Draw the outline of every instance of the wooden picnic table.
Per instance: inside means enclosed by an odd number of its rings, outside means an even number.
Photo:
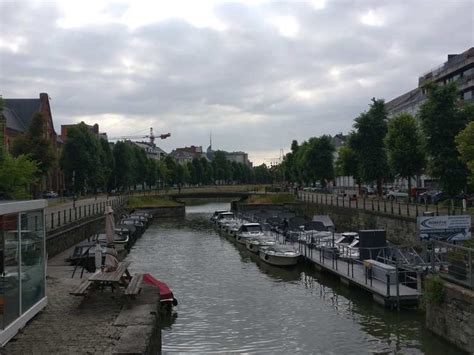
[[[129,265],[130,266],[131,262],[127,261],[128,262],[120,262],[116,270],[111,272],[104,272],[100,270],[91,275],[88,280],[94,283],[107,283],[112,285],[117,284],[127,285],[129,280],[132,278],[128,270]]]
[[[86,295],[90,290],[98,287],[102,288],[107,287],[111,287],[113,291],[116,288],[120,289],[120,288],[124,289],[124,293],[133,279],[128,270],[129,265],[130,266],[131,262],[127,261],[128,262],[120,262],[116,270],[112,272],[105,272],[100,270],[91,275],[88,279],[83,280],[71,293],[72,295],[81,296]],[[134,280],[133,284],[133,288],[137,290],[134,294],[138,292],[139,285],[134,285],[138,282]],[[137,274],[137,279],[139,276]]]

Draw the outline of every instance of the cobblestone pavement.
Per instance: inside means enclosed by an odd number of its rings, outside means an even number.
[[[108,290],[101,292],[96,292],[85,298],[69,295],[70,290],[81,281],[76,273],[75,279],[71,279],[73,267],[67,264],[64,260],[72,251],[68,250],[53,258],[48,263],[47,291],[48,306],[41,312],[2,349],[0,353],[7,354],[110,354],[115,344],[120,337],[120,328],[112,326],[121,309],[120,295],[115,295]]]

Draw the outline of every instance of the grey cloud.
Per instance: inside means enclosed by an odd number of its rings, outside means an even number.
[[[55,25],[62,14],[51,2],[36,3],[5,1],[0,4],[1,39],[7,41],[22,37],[26,40],[16,53],[0,46],[1,94],[5,97],[30,97],[46,91],[53,97],[52,105],[57,127],[78,117],[109,114],[124,115],[126,124],[120,130],[124,135],[146,126],[151,120],[159,129],[172,132],[172,139],[161,142],[165,149],[192,144],[207,145],[210,129],[219,148],[253,152],[286,149],[293,139],[304,140],[315,135],[350,131],[354,117],[366,109],[371,97],[392,98],[415,87],[419,74],[444,61],[448,53],[463,51],[472,45],[472,1],[442,1],[396,2],[394,1],[328,1],[324,9],[316,10],[310,4],[301,2],[271,2],[256,6],[226,4],[215,7],[215,14],[228,28],[224,31],[195,27],[181,19],[171,19],[133,29],[114,23],[67,29]],[[292,16],[301,27],[296,37],[290,38],[282,36],[276,27],[266,21],[275,16]],[[359,16],[371,9],[386,18],[386,25],[378,27],[365,26],[359,22]],[[294,88],[325,94],[324,99],[300,100],[295,96]],[[127,9],[127,4],[111,4],[104,9],[104,14],[122,16]],[[338,81],[329,74],[332,67],[342,69]],[[360,83],[361,78],[367,82],[366,87]]]

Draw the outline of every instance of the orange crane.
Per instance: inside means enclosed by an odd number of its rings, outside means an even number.
[[[128,136],[114,137],[108,138],[112,140],[131,139],[136,139],[149,138],[150,144],[153,145],[154,145],[155,138],[165,139],[171,136],[171,133],[161,134],[157,136],[155,136],[153,132],[153,128],[150,128],[150,133],[149,135],[139,136]]]

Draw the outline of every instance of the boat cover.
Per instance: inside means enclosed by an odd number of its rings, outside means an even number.
[[[174,300],[174,296],[171,290],[166,283],[163,282],[154,278],[151,274],[147,273],[143,275],[143,282],[156,286],[159,289],[161,302],[162,301],[172,301]]]

